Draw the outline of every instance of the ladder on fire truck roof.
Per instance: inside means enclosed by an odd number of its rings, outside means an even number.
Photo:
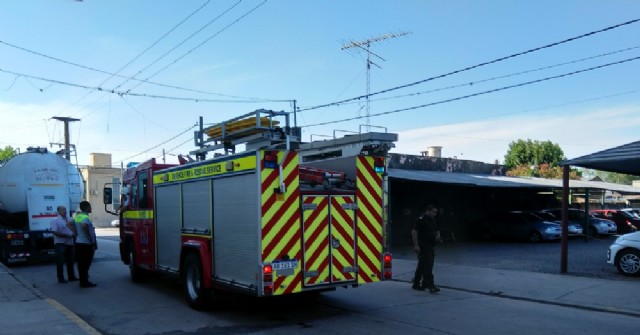
[[[194,137],[195,145],[200,148],[189,153],[194,155],[200,160],[204,160],[208,152],[220,149],[224,149],[225,154],[231,154],[235,153],[235,146],[241,144],[245,144],[247,150],[279,146],[285,144],[295,143],[299,142],[300,134],[299,128],[289,126],[289,113],[282,111],[276,111],[261,109],[255,111],[208,127],[204,127],[202,117],[200,117],[200,129],[194,133]]]

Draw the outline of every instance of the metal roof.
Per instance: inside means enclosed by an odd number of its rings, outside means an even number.
[[[396,169],[389,168],[388,171],[389,178],[393,178],[419,181],[482,187],[521,188],[556,188],[561,189],[563,186],[562,179],[550,179],[527,177],[513,177],[475,174],[444,172],[440,171],[431,171]],[[628,185],[624,185],[599,181],[585,181],[569,180],[569,187],[573,189],[597,189],[615,191],[622,194],[640,194],[640,188],[635,187]]]
[[[569,165],[614,172],[640,176],[640,141],[637,141],[591,154],[561,162],[560,165]]]

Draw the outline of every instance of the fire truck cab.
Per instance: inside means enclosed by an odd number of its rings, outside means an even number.
[[[122,184],[127,186],[129,203],[120,213],[120,250],[122,262],[129,265],[132,281],[141,281],[151,272],[171,273],[180,277],[189,306],[197,309],[204,307],[215,290],[230,290],[260,297],[292,294],[372,283],[391,278],[391,255],[388,248],[387,223],[386,156],[398,135],[389,133],[365,133],[320,142],[300,143],[298,128],[289,127],[289,113],[258,110],[234,119],[204,128],[202,118],[194,139],[199,148],[191,152],[198,160],[178,165],[159,164],[153,159],[129,168],[123,173]],[[224,149],[224,154],[215,154],[213,158],[206,159],[207,152]],[[235,146],[241,144],[247,149],[236,153]]]

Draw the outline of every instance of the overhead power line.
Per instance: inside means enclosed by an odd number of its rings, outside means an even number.
[[[624,26],[639,22],[640,18],[639,18],[594,31],[559,41],[523,51],[489,61],[480,63],[475,65],[443,74],[407,84],[383,90],[366,95],[363,95],[352,98],[339,101],[302,109],[299,110],[299,112],[339,105],[348,102],[358,100],[385,93],[413,86],[437,79],[439,79],[488,65],[496,63],[527,54],[556,46],[601,33]]]
[[[53,79],[35,76],[3,69],[0,68],[0,72],[2,72],[21,77],[29,78],[56,84],[64,85],[79,88],[90,90],[94,90],[114,94],[121,96],[132,96],[152,98],[160,99],[199,102],[231,103],[253,103],[276,102],[288,102],[293,101],[290,99],[263,99],[253,98],[253,100],[225,100],[201,98],[189,97],[179,97],[163,95],[159,95],[140,93],[135,93],[123,91],[117,91],[114,89],[104,89],[100,87],[74,83]]]
[[[203,5],[198,8],[177,24],[167,32],[136,56],[124,65],[114,73],[107,73],[110,75],[97,86],[102,87],[105,83],[115,76],[118,76],[118,74],[131,64],[137,60],[148,51],[155,46],[161,41],[183,24],[193,16],[200,11],[210,3],[210,0],[207,0]],[[91,90],[93,91],[88,92],[71,105],[70,104],[69,108],[74,105],[86,98],[89,95],[96,90]],[[132,78],[126,80],[128,81],[134,78]]]
[[[223,12],[209,21],[199,29],[193,33],[169,50],[160,56],[155,60],[140,70],[133,76],[134,78],[157,63],[164,58],[169,54],[178,48],[191,39],[196,35],[215,22],[234,8],[240,4],[242,0],[238,0],[238,1]],[[116,89],[121,87],[130,80],[126,80],[126,81],[116,86]],[[139,86],[143,83],[139,82],[138,84],[129,90],[130,90]],[[154,77],[157,73],[153,75]],[[148,79],[152,77],[146,78]]]
[[[138,79],[133,77],[125,76],[80,64],[71,62],[47,55],[0,40],[0,44],[1,44],[27,52],[36,55],[56,61],[77,67],[92,71],[109,75],[113,77],[117,77],[162,87],[202,94],[213,95],[238,99],[255,100],[269,100],[258,98],[237,96],[205,91],[186,88],[172,85],[164,84],[147,80]],[[102,84],[97,86],[81,85],[83,86],[100,88]],[[103,91],[112,91],[109,89],[103,89]],[[9,90],[13,84],[13,82],[10,87],[5,90]],[[13,80],[15,81],[20,76],[18,76]]]
[[[160,143],[137,154],[127,157],[116,162],[117,163],[124,162],[128,160],[144,154],[150,151],[160,147],[165,144],[171,141],[172,141],[198,126],[198,124],[196,123],[187,129],[175,135],[167,140]]]
[[[154,73],[150,76],[145,79],[148,80],[154,77],[160,73],[181,60],[190,54],[197,49],[201,47],[212,39],[216,37],[252,13],[265,4],[267,0],[265,0],[259,4],[224,27],[214,34],[179,57],[172,62],[168,64],[164,67]],[[142,84],[139,84],[127,90],[130,91],[136,88]]]
[[[537,72],[550,69],[582,62],[612,55],[640,48],[640,46],[636,46],[627,48],[588,57],[551,65],[522,71],[488,78],[439,88],[430,90],[410,93],[406,94],[380,98],[370,100],[374,102],[401,98],[437,92],[439,92],[456,88],[471,86],[495,80],[508,78],[530,73]],[[354,104],[359,103],[358,100],[344,104]]]
[[[571,72],[530,81],[479,92],[458,97],[438,101],[426,104],[399,109],[383,112],[371,114],[372,117],[392,114],[429,107],[442,104],[470,98],[515,88],[551,80],[570,76],[610,66],[617,65],[640,59],[640,56],[631,58],[615,62],[605,64]],[[361,117],[353,117],[339,120],[329,121],[305,126],[308,127],[312,127],[332,124],[356,120],[363,118]]]

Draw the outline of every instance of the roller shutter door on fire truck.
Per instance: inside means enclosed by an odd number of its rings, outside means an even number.
[[[352,281],[356,280],[355,229],[355,209],[354,196],[348,195],[306,195],[302,197],[304,248],[304,286],[311,286]]]

